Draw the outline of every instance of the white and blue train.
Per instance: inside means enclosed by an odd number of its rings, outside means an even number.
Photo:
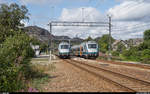
[[[98,44],[94,41],[87,41],[89,42],[84,42],[79,45],[76,45],[71,47],[71,51],[73,55],[81,57],[89,59],[87,58],[97,58],[99,55],[99,48]]]
[[[61,58],[70,58],[70,44],[66,42],[61,42],[58,47],[58,56]]]

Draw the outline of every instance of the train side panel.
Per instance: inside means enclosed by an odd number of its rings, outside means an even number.
[[[88,41],[90,42],[85,42],[80,45],[77,45],[73,47],[73,53],[76,53],[73,55],[78,56],[85,58],[97,58],[98,57],[99,49],[98,44],[97,43],[93,41]]]

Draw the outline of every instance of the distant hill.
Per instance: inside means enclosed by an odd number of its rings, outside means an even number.
[[[25,27],[24,29],[27,34],[31,37],[32,37],[36,38],[42,42],[48,42],[52,36],[53,39],[54,37],[54,35],[51,35],[48,31],[48,30],[35,26],[27,26],[29,27]]]
[[[66,36],[56,36],[55,35],[54,40],[64,40],[62,39],[67,40],[72,39],[70,37]]]
[[[48,43],[51,38],[52,38],[54,43],[58,43],[57,44],[63,40],[71,40],[71,43],[74,44],[83,42],[83,39],[79,38],[71,38],[68,36],[55,36],[50,34],[48,30],[42,28],[37,26],[27,26],[29,27],[25,27],[24,30],[30,37],[33,37],[41,41],[42,42]]]

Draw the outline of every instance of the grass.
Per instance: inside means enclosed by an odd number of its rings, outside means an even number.
[[[32,81],[31,86],[32,87],[33,87],[37,89],[38,91],[42,91],[42,85],[46,84],[45,83],[50,81],[49,77],[51,76],[45,74],[45,75],[37,77],[37,78],[32,79],[31,83]]]
[[[37,64],[32,66],[38,70],[42,71],[43,72],[50,71],[54,71],[55,67],[54,64],[47,64],[43,65]]]
[[[42,86],[51,80],[50,78],[51,78],[50,74],[47,74],[48,71],[54,71],[55,69],[54,63],[52,64],[48,64],[48,63],[48,59],[32,59],[31,63],[32,62],[34,61],[35,63],[31,65],[33,72],[31,73],[32,75],[31,80],[28,82],[30,82],[29,87],[35,88],[36,89],[41,92],[42,92],[42,88],[43,90]],[[43,60],[47,61],[47,62],[42,62],[46,64],[37,64],[39,63],[36,64],[37,61],[43,61]]]

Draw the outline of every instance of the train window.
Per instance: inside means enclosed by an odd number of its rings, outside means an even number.
[[[61,45],[61,49],[68,49],[69,47],[69,45]]]
[[[96,48],[96,44],[88,44],[88,48]]]

